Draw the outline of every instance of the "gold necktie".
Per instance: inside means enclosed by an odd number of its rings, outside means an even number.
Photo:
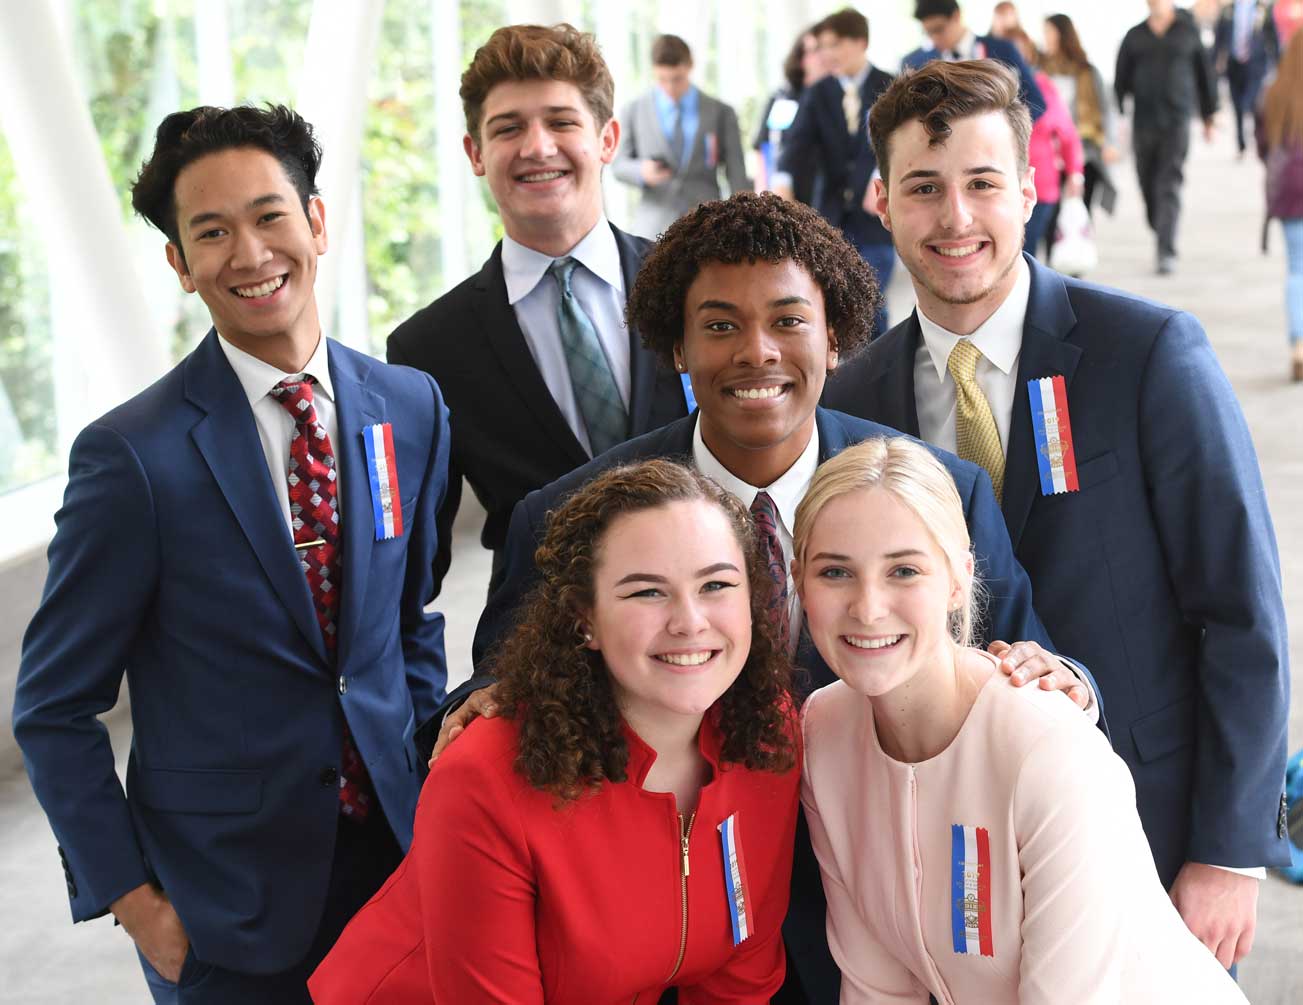
[[[983,353],[967,339],[961,337],[948,358],[947,368],[956,385],[956,424],[957,452],[960,458],[979,464],[990,474],[997,501],[1002,501],[1005,458],[997,427],[988,401],[976,380],[976,365]]]
[[[848,133],[853,138],[859,131],[862,106],[861,98],[857,87],[853,81],[848,81],[844,84],[843,107]]]

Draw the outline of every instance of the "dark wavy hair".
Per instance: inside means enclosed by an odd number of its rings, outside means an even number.
[[[723,760],[753,769],[783,772],[794,766],[790,661],[772,636],[764,609],[770,580],[749,513],[738,500],[696,470],[668,460],[651,460],[608,470],[568,497],[549,517],[546,532],[535,558],[541,579],[525,603],[523,616],[491,660],[499,683],[497,699],[504,713],[519,724],[519,751],[514,766],[535,788],[553,792],[561,800],[573,800],[604,781],[625,782],[629,753],[612,684],[601,654],[583,646],[582,623],[593,602],[593,582],[604,536],[616,518],[682,501],[706,501],[724,513],[745,557],[753,627],[750,652],[739,675],[718,702]]]
[[[184,168],[205,155],[242,147],[260,148],[274,157],[281,165],[300,198],[306,216],[310,197],[317,194],[316,177],[323,154],[309,123],[285,105],[269,105],[264,108],[246,105],[229,108],[202,106],[166,115],[156,131],[154,151],[142,167],[131,191],[134,210],[150,222],[181,250],[175,203],[175,182]]]
[[[673,223],[658,240],[640,268],[628,301],[628,321],[665,366],[674,368],[674,350],[684,337],[686,295],[703,265],[796,261],[822,289],[827,324],[835,333],[838,353],[843,361],[869,342],[872,323],[882,295],[871,269],[840,232],[807,205],[787,201],[773,193],[741,192],[725,200],[705,202]]]

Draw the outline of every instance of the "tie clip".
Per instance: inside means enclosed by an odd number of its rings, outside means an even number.
[[[319,546],[325,545],[326,543],[324,539],[318,538],[317,539],[305,542],[294,544],[294,550],[299,551],[304,550]]]

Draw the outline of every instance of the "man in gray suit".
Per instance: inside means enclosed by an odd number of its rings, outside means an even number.
[[[655,88],[626,107],[622,120],[625,137],[612,167],[620,181],[641,187],[642,195],[631,230],[653,240],[676,219],[704,201],[722,198],[717,174],[723,168],[730,193],[753,188],[745,172],[742,143],[736,115],[731,107],[703,93],[690,82],[693,65],[690,47],[676,35],[660,35],[651,46]]]

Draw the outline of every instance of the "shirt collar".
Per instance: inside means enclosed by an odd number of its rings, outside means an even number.
[[[592,229],[567,253],[618,293],[624,293],[624,280],[619,251],[612,228],[603,214]],[[551,256],[527,247],[504,234],[502,253],[502,263],[509,304],[514,305],[534,290],[555,259]]]
[[[696,86],[691,84],[689,88],[677,103],[658,86],[652,89],[653,96],[659,115],[668,114],[677,104],[682,113],[688,113],[696,109],[698,102],[698,92]]]
[[[850,76],[843,76],[839,78],[844,90],[848,84],[852,84],[857,90],[862,89],[872,67],[872,63],[867,61],[857,74]]]
[[[698,470],[715,481],[749,508],[760,491],[766,491],[774,503],[784,526],[790,534],[794,527],[796,509],[809,486],[819,462],[819,436],[816,422],[808,446],[788,470],[767,487],[752,486],[733,474],[719,462],[704,443],[701,431],[701,421],[695,423],[693,438],[693,459]]]
[[[242,387],[251,405],[266,397],[275,386],[284,380],[307,374],[314,378],[316,385],[314,394],[323,393],[330,401],[334,401],[333,387],[328,361],[328,338],[322,335],[311,357],[303,370],[293,374],[285,372],[237,347],[221,337],[219,332],[219,344]]]
[[[979,349],[984,357],[1006,375],[1013,374],[1019,356],[1030,291],[1030,272],[1025,260],[1020,257],[1016,266],[1018,273],[1014,286],[1004,301],[991,316],[967,338]],[[920,307],[918,317],[924,341],[939,378],[943,380],[947,373],[947,362],[951,352],[961,337],[949,331],[927,318]]]

